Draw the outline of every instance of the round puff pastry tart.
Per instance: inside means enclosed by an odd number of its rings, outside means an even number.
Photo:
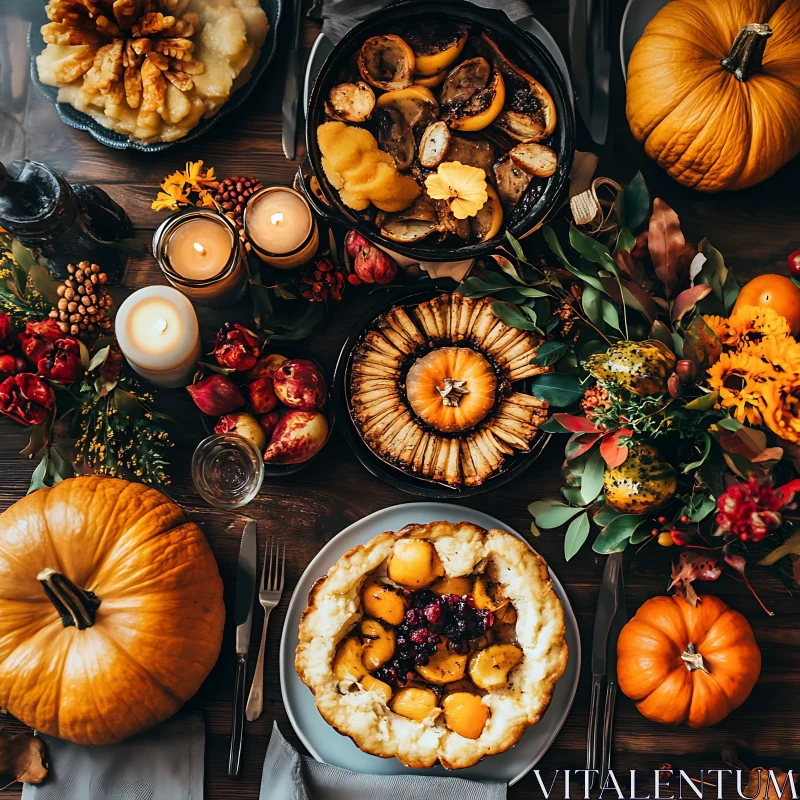
[[[350,737],[362,751],[383,758],[395,757],[408,767],[425,768],[440,762],[446,769],[462,769],[513,746],[527,728],[541,720],[568,660],[563,609],[553,589],[545,561],[520,540],[502,530],[486,530],[470,523],[439,522],[408,525],[400,531],[384,533],[346,553],[313,587],[301,619],[295,664],[298,675],[313,692],[320,713],[335,730]]]

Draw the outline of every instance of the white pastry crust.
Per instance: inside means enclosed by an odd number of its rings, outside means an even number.
[[[388,532],[350,550],[311,589],[307,608],[302,614],[295,664],[298,675],[314,694],[320,715],[337,731],[350,737],[362,751],[384,758],[396,757],[408,767],[425,768],[440,762],[447,770],[470,767],[486,756],[504,752],[517,742],[527,727],[538,723],[549,704],[556,684],[566,668],[568,653],[563,608],[553,589],[545,560],[516,537],[497,529],[489,531],[467,522],[439,522],[409,525],[398,532]],[[385,576],[385,564],[398,540],[408,537],[429,540],[434,546],[448,576],[453,577],[487,571],[492,581],[500,583],[517,612],[516,637],[524,658],[510,673],[505,687],[488,692],[482,699],[492,712],[479,738],[468,739],[446,728],[440,708],[421,723],[396,714],[376,692],[366,691],[358,683],[337,681],[331,668],[337,646],[363,616],[359,591],[369,575]]]

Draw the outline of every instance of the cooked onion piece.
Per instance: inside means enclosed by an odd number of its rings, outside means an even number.
[[[419,162],[428,169],[435,169],[441,164],[448,150],[451,140],[450,130],[444,121],[437,121],[426,128],[420,141],[419,150]],[[453,160],[462,160],[458,157]]]
[[[333,119],[346,122],[363,122],[369,119],[375,106],[375,96],[371,87],[363,81],[352,83],[344,83],[334,86],[329,93],[325,106],[326,114]]]
[[[413,161],[416,147],[412,131],[402,114],[393,107],[387,106],[378,111],[378,140],[380,149],[392,156],[398,170],[402,171],[407,169]]]
[[[551,97],[542,84],[507,58],[498,47],[486,34],[481,33],[481,42],[496,70],[502,74],[508,86],[509,103],[494,123],[508,135],[520,141],[541,141],[552,134],[556,125],[556,109]]]
[[[387,91],[405,88],[412,84],[415,67],[415,56],[413,50],[401,37],[394,34],[385,34],[368,38],[361,47],[357,60],[359,71],[364,79],[373,86]]]
[[[531,175],[541,178],[547,178],[554,174],[557,168],[557,157],[555,152],[548,147],[534,142],[526,142],[516,146],[507,153],[514,165]]]
[[[414,85],[405,88],[387,92],[379,97],[377,101],[378,108],[393,108],[402,115],[407,125],[411,128],[418,124],[425,124],[435,121],[439,114],[439,105],[434,95],[425,87],[418,85]]]

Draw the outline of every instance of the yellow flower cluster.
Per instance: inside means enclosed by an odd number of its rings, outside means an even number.
[[[181,206],[193,205],[204,207],[214,207],[213,190],[219,187],[219,182],[215,176],[214,167],[203,170],[204,162],[200,160],[196,162],[187,162],[183,171],[177,171],[166,177],[161,185],[157,196],[151,206],[153,210],[176,210]]]
[[[709,387],[720,394],[718,407],[729,409],[738,421],[752,425],[765,425],[780,437],[793,442],[800,442],[800,345],[790,334],[790,328],[785,318],[769,308],[745,306],[739,308],[728,318],[707,315],[703,319],[724,345],[724,350],[719,359],[708,371],[707,380]]]

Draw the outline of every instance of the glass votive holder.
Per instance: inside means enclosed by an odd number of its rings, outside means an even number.
[[[246,505],[254,499],[261,487],[264,475],[264,467],[262,455],[258,448],[249,440],[235,434],[215,434],[204,439],[197,447],[193,455],[191,468],[194,485],[198,492],[205,501],[215,507],[233,509]]]
[[[197,304],[208,306],[233,303],[244,294],[248,281],[246,255],[235,224],[232,220],[214,209],[193,207],[180,210],[166,219],[155,231],[152,244],[154,257],[168,281]]]
[[[264,188],[256,192],[248,199],[243,216],[244,231],[254,253],[263,261],[277,268],[288,269],[299,266],[311,260],[319,247],[319,236],[318,227],[307,201],[300,193],[289,187],[276,186]]]

